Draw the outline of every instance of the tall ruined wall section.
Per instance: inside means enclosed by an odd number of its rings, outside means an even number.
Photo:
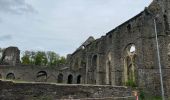
[[[86,75],[85,79],[87,84],[103,84],[122,85],[126,85],[127,82],[133,80],[136,85],[149,91],[153,94],[160,94],[160,82],[157,51],[156,47],[155,32],[155,27],[158,34],[158,39],[161,58],[161,63],[163,70],[163,77],[166,94],[170,94],[170,90],[169,86],[170,82],[169,74],[170,58],[170,47],[169,24],[170,20],[169,12],[170,14],[169,6],[169,1],[154,0],[148,8],[145,8],[145,10],[116,28],[100,38],[92,42],[84,48],[77,52],[84,52],[83,57],[83,61],[86,62]],[[130,48],[135,47],[135,51],[131,52]],[[155,19],[156,23],[153,23]]]

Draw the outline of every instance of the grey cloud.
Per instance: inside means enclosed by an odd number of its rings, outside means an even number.
[[[9,35],[0,36],[0,41],[11,40],[12,39],[12,35],[8,34]]]
[[[0,0],[0,12],[7,13],[19,14],[28,13],[32,13],[37,11],[31,6],[33,5],[27,4],[25,0]]]

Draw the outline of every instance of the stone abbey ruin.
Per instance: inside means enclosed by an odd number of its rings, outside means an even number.
[[[136,87],[143,90],[148,94],[159,96],[161,95],[160,75],[159,71],[157,50],[156,46],[156,37],[155,32],[157,32],[162,70],[164,90],[167,100],[170,100],[170,0],[153,0],[153,2],[140,13],[134,17],[112,30],[105,35],[98,39],[94,39],[93,37],[89,37],[74,53],[68,54],[67,59],[66,65],[54,68],[40,66],[22,65],[20,63],[20,51],[15,47],[11,47],[7,48],[4,52],[1,60],[0,71],[0,78],[4,80],[7,79],[29,82],[36,82],[34,83],[17,83],[1,81],[0,84],[0,98],[5,98],[3,95],[9,96],[16,92],[29,88],[36,94],[35,90],[38,88],[37,91],[41,88],[46,89],[48,96],[49,91],[55,91],[54,89],[58,89],[56,91],[60,91],[63,93],[59,93],[58,98],[64,97],[67,93],[73,97],[78,98],[89,97],[100,98],[100,96],[107,97],[115,97],[113,96],[122,97],[131,96],[131,89],[125,87],[129,81]],[[65,86],[61,84],[81,84],[83,85],[67,85]],[[47,83],[56,83],[62,85],[51,85]],[[45,82],[48,84],[35,83],[37,82]],[[88,84],[88,88],[83,86],[84,84]],[[19,97],[23,97],[20,94],[15,94]],[[80,94],[73,94],[74,92],[78,93],[79,90]],[[99,91],[101,88],[101,93],[101,95]],[[14,90],[10,90],[11,87]],[[86,92],[88,91],[94,91],[92,92]],[[100,89],[95,89],[99,87]]]

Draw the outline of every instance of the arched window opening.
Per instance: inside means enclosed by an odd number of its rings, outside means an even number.
[[[77,76],[77,84],[80,84],[81,82],[81,75]]]
[[[136,83],[137,79],[136,81],[137,77],[136,70],[137,65],[136,67],[136,55],[137,57],[136,52],[136,48],[134,44],[131,44],[127,46],[125,50],[126,50],[125,53],[125,60],[124,58],[125,61],[124,66],[125,64],[124,69],[124,74],[125,84],[127,85],[131,85],[136,86],[137,84]]]
[[[94,55],[92,61],[92,65],[94,68],[97,67],[97,55]]]
[[[36,78],[37,76],[37,81],[40,82],[46,82],[47,80],[47,73],[44,71],[40,71],[38,72]]]
[[[96,75],[97,71],[96,71],[98,63],[97,65],[97,59],[98,59],[97,55],[94,55],[92,59],[92,73],[91,71],[92,75],[91,78],[92,76],[92,81],[91,79],[92,83],[92,84],[96,84],[96,78],[97,76]]]
[[[168,19],[167,15],[162,16],[164,17],[164,23],[166,32],[167,31],[169,30],[169,26]]]
[[[7,73],[6,79],[10,80],[14,80],[15,79],[15,75],[13,73],[9,73],[8,75]]]
[[[136,50],[135,45],[133,45],[131,46],[129,51],[131,52],[129,53],[134,53]]]
[[[112,43],[112,34],[111,34],[107,37],[109,37],[109,43]]]
[[[63,74],[60,73],[58,76],[58,83],[63,83]]]
[[[131,32],[131,24],[128,24],[127,27],[127,31],[130,32]]]
[[[73,82],[73,76],[71,75],[68,76],[68,81],[67,82],[68,84],[72,84]]]
[[[82,47],[83,51],[85,48],[84,44]]]
[[[106,84],[111,85],[111,62],[109,61],[107,61],[106,70]]]

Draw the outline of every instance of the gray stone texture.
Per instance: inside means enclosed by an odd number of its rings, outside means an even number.
[[[149,7],[147,7],[140,13],[124,23],[107,33],[99,39],[95,39],[91,37],[84,42],[76,51],[71,54],[68,54],[67,59],[67,64],[60,69],[56,67],[53,69],[40,66],[26,66],[20,65],[11,67],[20,61],[17,60],[19,56],[9,56],[15,54],[14,50],[8,52],[9,47],[5,52],[3,57],[8,56],[15,59],[7,61],[3,58],[1,62],[6,62],[10,65],[0,65],[0,72],[2,79],[6,79],[7,75],[10,73],[14,73],[15,79],[19,80],[28,81],[36,81],[38,77],[37,78],[37,73],[41,71],[45,71],[47,75],[43,74],[45,75],[41,79],[46,82],[57,82],[58,77],[59,73],[63,73],[63,83],[68,83],[69,77],[68,79],[69,74],[73,76],[72,83],[77,84],[78,76],[81,75],[81,84],[105,85],[109,85],[124,86],[129,81],[133,81],[137,87],[142,88],[150,94],[159,96],[161,91],[160,86],[160,82],[158,60],[156,45],[155,34],[155,28],[154,19],[156,20],[156,24],[158,35],[158,39],[160,52],[160,56],[163,74],[163,78],[165,93],[167,97],[170,96],[170,0],[153,0]],[[135,49],[132,53],[131,50],[134,45]]]

